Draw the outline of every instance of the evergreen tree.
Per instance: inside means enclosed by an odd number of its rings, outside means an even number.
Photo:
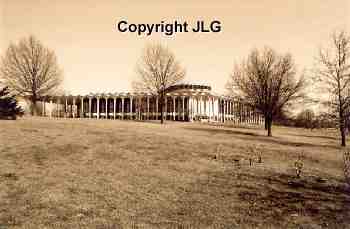
[[[23,115],[23,111],[22,110],[18,105],[17,99],[16,99],[14,95],[11,95],[7,87],[0,89],[0,119],[7,119],[11,118],[12,119],[16,119],[17,115]]]

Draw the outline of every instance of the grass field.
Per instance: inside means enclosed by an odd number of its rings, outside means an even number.
[[[14,121],[0,121],[0,228],[221,228],[350,228],[350,194],[344,182],[342,167],[342,156],[337,135],[329,131],[316,131],[279,127],[274,127],[273,131],[274,137],[266,137],[262,128],[246,127],[214,126],[196,123],[180,123],[170,122],[162,126],[156,123],[103,120],[66,120],[32,119],[27,118]],[[249,164],[250,155],[249,150],[253,145],[263,149],[262,163]],[[300,152],[304,153],[304,164],[300,180],[295,177],[294,163]]]

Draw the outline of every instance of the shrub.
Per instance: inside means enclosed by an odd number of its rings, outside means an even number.
[[[259,146],[255,145],[256,146],[250,147],[249,152],[249,162],[250,166],[252,166],[255,158],[257,159],[257,163],[262,163],[262,156],[263,152],[261,148]]]
[[[222,153],[224,152],[223,148],[221,144],[219,144],[216,149],[216,151],[214,155],[214,158],[212,159],[217,159],[221,158]]]
[[[350,185],[350,151],[345,151],[343,154],[343,166],[344,176],[346,183]]]
[[[16,119],[17,115],[22,115],[23,113],[22,109],[18,106],[18,103],[14,95],[11,95],[8,89],[8,87],[4,87],[6,88],[0,89],[0,119]]]
[[[297,178],[300,178],[302,171],[302,170],[304,166],[303,157],[303,153],[300,153],[298,156],[298,157],[294,164],[296,175]]]

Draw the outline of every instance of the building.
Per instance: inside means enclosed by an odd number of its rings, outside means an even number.
[[[152,120],[159,120],[161,116],[160,111],[160,102],[158,97],[147,93],[91,93],[87,95],[50,96],[42,97],[38,104],[39,110],[43,116],[51,117],[78,118],[113,119]],[[180,84],[169,87],[166,91],[164,114],[166,120],[183,121],[214,121],[219,122],[232,121],[236,123],[250,123],[259,124],[263,123],[263,116],[248,106],[232,97],[218,95],[212,92],[210,86],[187,84]]]

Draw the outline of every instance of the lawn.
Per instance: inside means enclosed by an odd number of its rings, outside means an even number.
[[[26,118],[15,121],[0,121],[0,228],[221,228],[350,228],[350,191],[343,181],[342,156],[338,137],[334,131],[313,131],[274,126],[273,137],[266,137],[263,129],[256,127],[215,126],[206,124],[170,122],[165,124],[125,121],[103,120],[77,120]],[[296,178],[294,164],[300,153],[304,154],[301,178]],[[257,157],[250,152],[250,148],[255,146],[262,150],[262,163],[257,163]],[[253,159],[251,166],[249,158]]]

